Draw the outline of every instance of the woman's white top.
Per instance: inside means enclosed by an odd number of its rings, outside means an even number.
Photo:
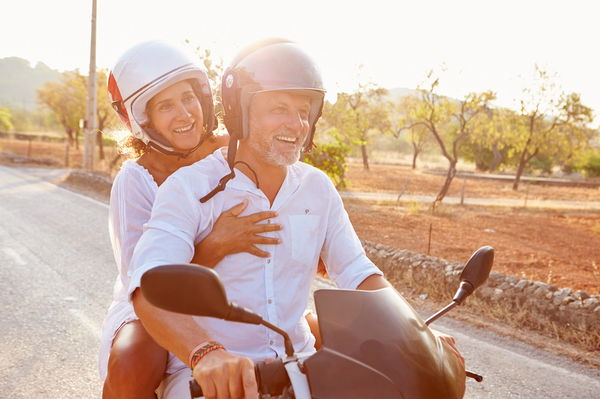
[[[106,378],[108,358],[114,337],[119,328],[125,323],[138,319],[129,300],[127,291],[130,279],[128,275],[131,260],[135,246],[142,235],[144,224],[149,220],[158,187],[152,176],[143,166],[132,160],[125,161],[113,182],[110,199],[109,212],[109,234],[118,272],[113,291],[113,300],[102,327],[99,357],[99,373],[102,380]]]

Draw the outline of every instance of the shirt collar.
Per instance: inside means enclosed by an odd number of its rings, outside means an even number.
[[[286,176],[282,185],[276,197],[272,207],[274,209],[279,209],[298,189],[300,185],[300,176],[299,176],[296,164],[288,166]],[[248,176],[235,167],[235,176],[227,185],[229,188],[243,191],[264,197],[264,194]],[[260,176],[258,176],[259,180],[260,182]]]

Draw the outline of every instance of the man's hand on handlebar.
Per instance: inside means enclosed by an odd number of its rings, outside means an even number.
[[[258,391],[253,362],[248,358],[235,355],[224,350],[216,350],[203,357],[194,368],[192,374],[194,378],[202,388],[203,394],[206,399],[221,399],[225,398],[238,399],[256,399],[258,396]]]

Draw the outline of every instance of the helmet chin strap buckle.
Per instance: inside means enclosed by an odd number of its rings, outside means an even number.
[[[227,182],[235,177],[235,173],[232,168],[231,173],[230,173],[222,177],[216,187],[211,191],[199,200],[201,203],[205,203],[217,194],[225,189]]]

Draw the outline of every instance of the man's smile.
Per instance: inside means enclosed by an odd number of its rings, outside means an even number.
[[[277,135],[279,136],[275,136],[275,139],[282,142],[286,143],[295,144],[298,140],[298,138],[297,137],[293,137],[283,136]]]

